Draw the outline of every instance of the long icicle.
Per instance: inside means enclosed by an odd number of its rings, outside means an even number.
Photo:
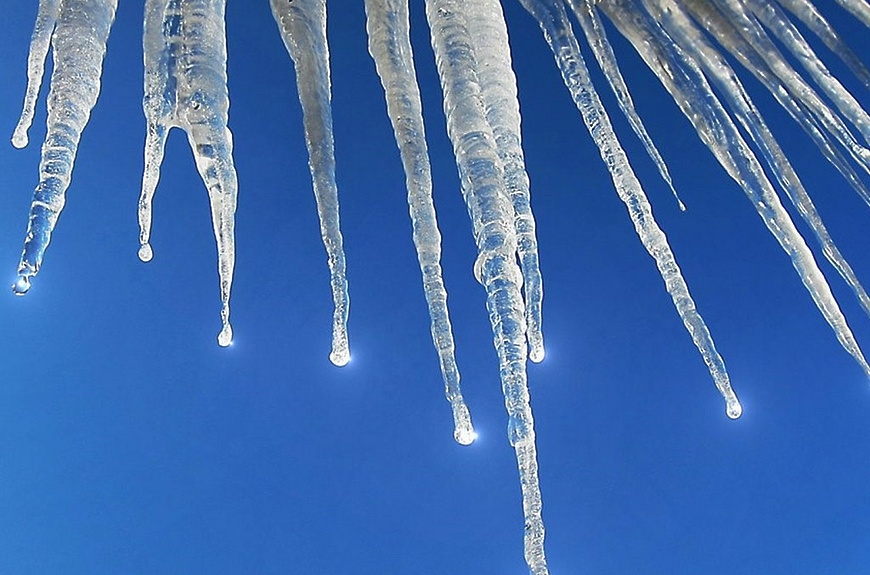
[[[28,80],[22,112],[12,138],[13,145],[17,148],[27,147],[28,142],[28,131],[32,123],[36,103],[42,83],[46,59],[51,43],[52,34],[56,26],[61,0],[40,0],[37,17],[31,39],[28,59],[27,72]]]
[[[850,266],[832,240],[813,203],[796,173],[736,74],[722,55],[712,45],[678,4],[672,0],[644,0],[654,19],[659,22],[679,46],[690,47],[695,56],[695,61],[702,67],[706,74],[719,88],[739,122],[750,135],[756,146],[761,152],[780,185],[807,224],[812,230],[823,250],[825,256],[852,289],[867,314],[870,315],[870,298]]]
[[[22,254],[18,268],[18,277],[13,285],[13,292],[21,296],[29,290],[32,278],[38,273],[53,230],[65,202],[65,197],[82,132],[87,123],[100,91],[100,80],[107,41],[117,6],[117,0],[65,0],[60,6],[52,40],[54,66],[48,98],[47,134],[43,145],[39,169],[39,182],[35,190]],[[44,34],[49,32],[40,32],[38,50],[44,47]],[[49,14],[45,23],[48,28],[50,19]]]
[[[521,121],[515,75],[512,68],[507,29],[499,0],[477,0],[466,3],[468,32],[473,43],[478,69],[478,77],[487,121],[492,129],[500,159],[503,165],[505,186],[513,204],[517,238],[517,249],[523,277],[523,287],[526,309],[527,337],[529,344],[529,359],[537,363],[543,361],[545,354],[542,329],[542,308],[543,288],[535,229],[535,222],[530,203],[530,184],[521,143]]]
[[[238,185],[232,154],[233,146],[232,134],[228,127],[229,102],[226,65],[225,0],[147,0],[145,10],[144,46],[145,86],[143,105],[147,123],[142,190],[139,203],[140,242],[139,258],[149,262],[153,255],[150,240],[152,201],[159,179],[166,135],[171,128],[178,127],[185,131],[200,175],[208,191],[218,254],[218,266],[222,306],[221,313],[222,327],[218,337],[219,346],[229,346],[233,339],[229,305],[235,258],[234,225]]]
[[[862,81],[866,87],[870,88],[870,72],[861,60],[851,49],[811,1],[807,0],[776,0],[799,19],[833,52],[847,65],[854,75]]]
[[[840,149],[835,146],[831,136],[838,141],[865,170],[870,170],[866,163],[861,163],[861,157],[864,152],[848,131],[836,133],[837,126],[822,119],[817,120],[812,111],[815,102],[822,102],[816,95],[815,100],[806,95],[815,93],[793,70],[787,67],[788,74],[777,74],[762,56],[715,7],[704,1],[692,1],[682,3],[683,8],[736,59],[767,88],[770,93],[811,138],[825,157],[843,176],[870,207],[870,192]],[[773,66],[780,66],[782,62],[772,61]]]
[[[680,49],[667,41],[659,25],[647,17],[647,13],[632,0],[607,0],[599,5],[621,32],[631,43],[672,95],[676,103],[693,124],[700,138],[710,149],[732,178],[739,183],[769,230],[790,258],[803,283],[844,348],[854,357],[866,374],[870,375],[870,369],[828,285],[811,252],[782,205],[756,158],[714,95],[702,73],[688,60]]]
[[[644,146],[648,154],[655,164],[663,180],[668,184],[681,211],[687,210],[675,188],[666,163],[648,133],[635,107],[629,90],[620,71],[615,54],[607,37],[602,21],[592,4],[593,0],[567,0],[578,20],[595,57],[611,88],[624,115],[629,122],[633,130]]]
[[[414,241],[423,278],[424,291],[431,320],[431,334],[438,354],[446,395],[453,412],[455,441],[464,445],[472,443],[476,437],[468,408],[462,396],[459,371],[455,359],[455,346],[447,305],[447,295],[440,266],[441,250],[441,238],[432,197],[432,179],[423,118],[421,97],[417,81],[410,38],[408,4],[407,0],[366,0],[368,44],[384,89],[388,112],[403,162]]]
[[[860,104],[828,69],[780,7],[772,2],[756,0],[742,0],[748,4],[753,13],[800,62],[815,82],[838,108],[843,116],[847,118],[863,136],[865,143],[870,142],[870,117]]]
[[[654,219],[651,206],[616,136],[602,103],[592,84],[576,38],[573,32],[562,4],[556,0],[520,0],[526,10],[536,18],[553,52],[564,80],[603,159],[609,170],[619,197],[625,204],[640,239],[647,251],[654,259],[675,306],[703,359],[716,385],[726,402],[726,413],[731,418],[739,418],[742,408],[731,386],[724,362],[716,349],[708,328],[698,312],[664,233]]]
[[[346,266],[342,235],[340,231],[332,124],[329,55],[326,34],[326,0],[271,0],[272,11],[281,33],[282,38],[295,66],[299,99],[303,110],[303,118],[310,170],[320,220],[321,234],[327,252],[334,309],[330,360],[337,366],[344,366],[350,361],[347,328],[349,299],[346,276]]]
[[[426,11],[442,89],[447,126],[459,170],[463,193],[472,223],[478,254],[475,272],[487,291],[487,304],[499,360],[501,381],[508,415],[508,436],[516,454],[520,476],[525,524],[524,541],[525,559],[533,575],[548,575],[544,550],[544,532],[533,419],[529,399],[526,371],[527,345],[524,306],[520,286],[522,275],[516,260],[516,232],[511,202],[504,190],[504,176],[493,133],[487,121],[478,78],[473,43],[468,32],[465,0],[426,0]]]

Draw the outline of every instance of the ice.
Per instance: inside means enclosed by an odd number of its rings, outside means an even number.
[[[345,275],[346,266],[342,235],[340,229],[332,125],[329,56],[326,35],[326,0],[271,0],[272,11],[287,49],[295,65],[298,93],[304,116],[305,137],[309,155],[309,163],[320,222],[322,238],[327,252],[334,306],[331,359],[336,366],[345,366],[350,360],[347,330],[349,306],[347,282]]]

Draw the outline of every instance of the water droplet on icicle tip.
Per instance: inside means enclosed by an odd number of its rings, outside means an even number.
[[[26,130],[16,129],[12,139],[12,143],[15,148],[20,149],[27,147],[29,140],[28,135]]]
[[[30,290],[31,284],[30,277],[26,276],[19,276],[12,285],[12,290],[15,295],[22,296],[26,294]]]
[[[232,344],[233,334],[231,326],[229,324],[225,324],[218,337],[218,342],[221,347],[227,347]]]
[[[531,344],[531,348],[529,354],[529,358],[532,362],[537,363],[541,363],[545,358],[546,353],[543,344],[535,342]]]
[[[727,416],[731,419],[736,420],[742,415],[743,409],[741,405],[738,400],[734,397],[726,400],[726,410]]]
[[[343,367],[347,365],[350,361],[350,355],[349,350],[345,347],[338,349],[333,349],[329,356],[330,361],[337,367]]]
[[[141,245],[139,249],[138,254],[139,259],[143,262],[149,262],[153,257],[153,251],[150,244],[146,243]]]
[[[461,445],[465,446],[470,445],[476,440],[478,436],[472,427],[464,427],[462,428],[457,428],[454,433],[454,437],[457,442]]]

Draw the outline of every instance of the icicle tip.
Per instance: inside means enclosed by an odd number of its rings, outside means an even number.
[[[29,141],[26,127],[24,130],[18,127],[15,130],[11,141],[13,146],[18,149],[23,149],[28,145]]]
[[[221,347],[227,347],[232,344],[233,336],[232,328],[229,324],[225,324],[219,334],[218,338],[218,342]]]
[[[544,360],[546,355],[544,347],[542,343],[534,342],[530,347],[529,355],[529,359],[534,363],[540,363]]]
[[[149,243],[145,243],[140,246],[138,252],[138,256],[141,261],[146,263],[152,260],[153,256],[153,251]]]
[[[735,420],[739,418],[742,414],[743,410],[742,406],[735,396],[726,400],[726,414],[730,419]]]
[[[456,428],[454,432],[454,438],[459,445],[467,446],[472,444],[476,440],[478,436],[474,429],[470,427],[465,427],[463,428]]]
[[[15,281],[12,285],[12,290],[14,294],[18,296],[22,296],[26,294],[31,287],[31,281],[29,276],[19,275]]]
[[[343,367],[347,365],[350,361],[350,355],[349,351],[346,347],[342,347],[337,349],[333,349],[329,356],[330,361],[337,367]]]

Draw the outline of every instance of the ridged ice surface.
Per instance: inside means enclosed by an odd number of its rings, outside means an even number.
[[[332,124],[329,55],[326,36],[326,0],[271,0],[272,11],[287,49],[295,65],[298,93],[304,116],[305,137],[309,155],[309,163],[320,222],[322,238],[327,251],[334,305],[331,360],[336,366],[345,366],[350,360],[347,330],[349,303],[348,289],[345,274],[346,266],[342,235],[340,231]]]
[[[568,89],[608,169],[643,246],[655,260],[671,298],[725,401],[728,417],[737,418],[743,412],[707,326],[699,314],[671,249],[593,85],[568,13],[572,12],[624,115],[672,191],[672,177],[635,107],[629,79],[623,78],[605,29],[612,25],[625,37],[661,82],[723,168],[735,180],[793,264],[807,290],[845,348],[870,377],[870,369],[811,250],[783,206],[779,194],[785,194],[805,222],[823,253],[870,314],[870,297],[835,244],[801,179],[751,98],[747,74],[754,77],[809,136],[822,154],[870,206],[870,116],[865,109],[866,93],[852,94],[822,58],[839,58],[867,88],[870,72],[811,0],[519,0],[540,25]],[[508,417],[508,436],[517,456],[525,521],[525,558],[532,575],[547,574],[534,426],[525,363],[544,359],[541,325],[542,292],[537,243],[521,136],[521,117],[507,29],[499,0],[426,0],[425,9],[443,93],[444,110],[478,253],[473,272],[485,288]],[[234,262],[233,227],[237,188],[228,118],[224,0],[146,0],[144,33],[146,142],[145,164],[139,208],[141,260],[151,260],[151,205],[158,183],[167,132],[176,126],[186,131],[201,176],[208,190],[219,256],[222,308],[221,346],[230,344],[229,301]],[[40,0],[30,47],[23,110],[12,140],[16,147],[26,146],[50,47],[55,61],[49,91],[47,129],[15,293],[24,294],[38,271],[63,204],[79,141],[99,93],[102,63],[118,0]],[[432,199],[432,180],[410,36],[408,0],[365,0],[370,52],[375,61],[405,171],[414,237],[447,397],[453,409],[456,441],[470,444],[476,436],[461,391],[441,266],[441,240]],[[341,366],[350,360],[347,339],[348,295],[339,219],[332,126],[325,0],[270,0],[273,14],[295,67],[314,191],[329,263],[334,303],[332,361]],[[839,5],[870,27],[868,0],[836,0]],[[815,51],[816,43],[824,44],[831,53]]]
[[[23,250],[13,291],[20,296],[29,290],[32,277],[38,273],[53,230],[63,208],[80,137],[99,95],[102,66],[107,40],[117,5],[117,0],[65,0],[59,6],[53,2],[42,2],[32,42],[28,68],[28,89],[21,121],[16,129],[16,145],[26,145],[26,131],[33,113],[33,104],[39,89],[47,46],[46,37],[51,37],[54,66],[48,98],[47,133],[43,144],[39,169],[39,182],[35,190]]]
[[[564,80],[602,157],[610,172],[619,197],[625,204],[639,237],[647,251],[654,259],[676,308],[726,402],[726,411],[729,417],[736,418],[742,414],[742,408],[731,386],[724,362],[716,349],[708,328],[698,312],[664,233],[655,221],[649,202],[615,134],[599,97],[592,84],[577,40],[570,25],[563,4],[554,0],[522,0],[522,4],[537,20],[554,54]]]
[[[432,338],[437,350],[447,399],[451,405],[454,421],[454,437],[459,444],[469,445],[476,438],[469,411],[463,398],[460,385],[460,376],[455,357],[455,346],[447,305],[447,293],[441,271],[441,238],[432,197],[432,178],[423,120],[421,96],[417,82],[410,38],[408,0],[366,0],[367,28],[370,53],[374,60],[385,94],[387,109],[400,151],[406,178],[409,208],[413,229],[413,237],[423,278],[424,291],[430,313]]]
[[[501,380],[508,414],[508,436],[516,452],[521,483],[525,524],[524,544],[526,561],[533,575],[548,574],[543,544],[544,538],[533,420],[529,399],[526,370],[527,350],[525,309],[521,291],[522,274],[516,260],[517,238],[513,204],[505,188],[504,171],[493,130],[488,121],[478,70],[477,55],[468,24],[472,14],[464,0],[427,0],[426,9],[437,66],[442,86],[447,127],[459,170],[462,190],[471,221],[478,252],[476,272],[487,293],[487,304],[499,360]],[[495,15],[474,13],[475,18]]]
[[[199,172],[208,192],[217,247],[222,308],[221,312],[222,328],[217,340],[222,347],[232,343],[232,330],[229,320],[229,303],[235,258],[234,225],[238,184],[232,156],[232,135],[227,125],[229,105],[226,68],[225,0],[146,0],[144,36],[145,90],[143,105],[147,125],[142,189],[139,204],[140,242],[139,258],[149,262],[154,254],[149,242],[152,216],[152,201],[159,179],[167,132],[175,126],[186,132]]]

